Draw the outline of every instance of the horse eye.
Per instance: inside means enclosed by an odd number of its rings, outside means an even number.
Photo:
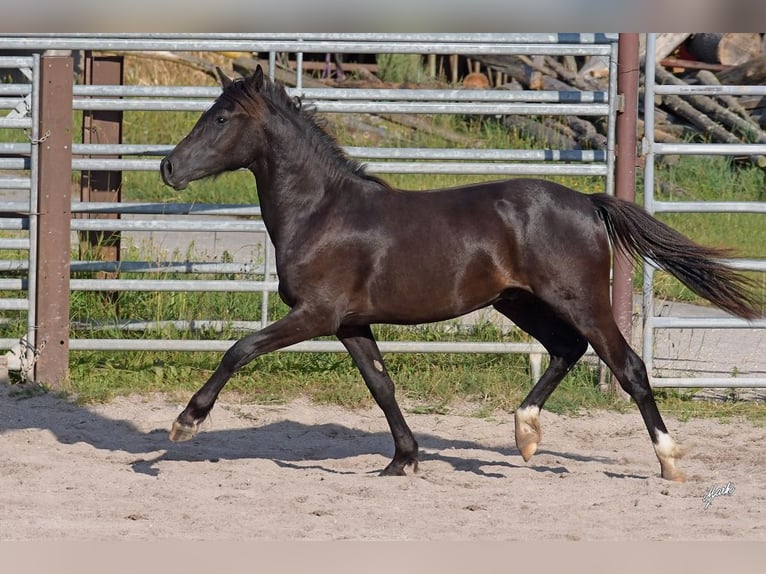
[[[215,118],[215,122],[219,125],[222,125],[226,123],[227,122],[227,118],[223,116],[219,116]]]

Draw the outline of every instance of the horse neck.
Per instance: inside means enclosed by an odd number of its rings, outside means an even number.
[[[343,201],[342,192],[360,176],[350,170],[346,170],[337,158],[331,157],[333,150],[325,149],[324,143],[310,137],[305,141],[299,140],[306,135],[299,133],[292,134],[282,126],[274,130],[266,130],[266,151],[249,167],[255,177],[263,220],[276,247],[283,237],[297,237],[301,227],[320,210],[337,201]]]

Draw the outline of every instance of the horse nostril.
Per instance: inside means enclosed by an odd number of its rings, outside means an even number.
[[[166,157],[161,161],[161,171],[163,175],[168,176],[172,175],[173,170],[171,161]]]
[[[173,166],[169,158],[166,157],[161,160],[160,168],[161,176],[165,184],[172,185],[171,180],[173,173]]]

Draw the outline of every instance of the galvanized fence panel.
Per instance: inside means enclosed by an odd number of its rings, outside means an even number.
[[[689,377],[661,376],[655,372],[655,355],[656,331],[660,329],[766,329],[766,319],[749,321],[734,317],[700,317],[658,316],[655,301],[654,281],[655,267],[645,263],[643,270],[643,358],[649,372],[651,384],[655,387],[699,388],[729,387],[738,388],[766,387],[766,376],[753,375]],[[766,214],[766,202],[738,201],[663,201],[655,199],[655,162],[658,155],[700,155],[747,156],[766,155],[766,144],[744,144],[661,143],[654,140],[655,109],[653,105],[646,105],[644,111],[646,128],[642,151],[646,157],[644,187],[644,206],[651,214],[668,213],[747,213]],[[655,60],[651,57],[646,57],[644,102],[655,102],[655,95],[766,95],[766,86],[693,86],[659,85],[655,84]],[[726,261],[737,269],[749,271],[766,272],[766,259],[739,258]],[[647,34],[646,54],[655,54],[655,34]]]
[[[348,155],[366,162],[371,173],[426,173],[517,175],[568,175],[604,177],[606,192],[613,192],[614,140],[616,104],[617,35],[591,34],[48,34],[0,36],[0,49],[144,51],[236,51],[268,53],[272,75],[277,51],[296,55],[296,86],[287,90],[324,113],[518,114],[601,116],[609,125],[606,150],[536,150],[346,147]],[[349,53],[484,54],[602,56],[609,60],[610,77],[608,91],[547,91],[375,89],[303,88],[302,83],[302,53]],[[261,328],[270,321],[267,302],[278,286],[272,249],[256,206],[82,202],[72,201],[72,214],[119,213],[122,219],[71,219],[72,231],[203,231],[211,233],[248,232],[261,237],[263,260],[256,262],[233,262],[71,261],[71,271],[219,273],[237,273],[246,278],[240,280],[196,279],[71,279],[71,290],[128,291],[248,291],[262,294],[262,320],[235,322],[239,329]],[[74,85],[72,110],[204,111],[220,92],[218,88],[183,86]],[[134,143],[121,144],[74,144],[72,171],[102,170],[129,171],[158,171],[160,158],[171,151],[174,141],[163,145]],[[228,348],[234,341],[205,341],[150,338],[150,328],[163,325],[139,322],[110,325],[127,329],[147,329],[146,339],[106,339],[73,337],[68,343],[71,350],[197,350],[216,351]],[[422,352],[514,352],[532,354],[534,375],[538,376],[543,347],[536,343],[480,343],[382,342],[383,351]],[[34,157],[34,146],[29,143],[0,143],[0,152],[10,155]],[[339,342],[311,341],[286,350],[343,351]],[[220,326],[215,319],[192,322],[164,322],[179,327]],[[214,216],[251,216],[255,220],[210,220]],[[20,179],[6,184],[21,189],[33,186]],[[12,287],[33,289],[31,278],[28,284],[13,280]],[[159,220],[140,217],[170,215],[179,218]],[[33,88],[23,88],[24,95],[34,98]],[[28,208],[30,227],[34,209]],[[19,166],[17,159],[2,159]]]
[[[37,257],[36,241],[37,225],[37,182],[35,176],[35,168],[37,164],[37,145],[41,140],[39,132],[39,54],[26,57],[14,57],[0,56],[0,68],[21,71],[20,76],[28,78],[28,83],[0,84],[0,109],[9,111],[0,117],[0,129],[17,130],[23,133],[27,143],[21,144],[26,152],[25,156],[5,157],[17,153],[16,144],[0,144],[0,225],[0,230],[13,233],[0,235],[0,253],[11,251],[26,251],[26,257],[13,259],[0,258],[0,272],[27,272],[24,279],[12,280],[2,279],[10,284],[0,288],[13,293],[0,298],[1,320],[5,323],[14,324],[13,316],[26,312],[26,329],[13,337],[0,338],[0,349],[10,349],[9,353],[0,356],[3,367],[18,370],[31,371],[36,343],[35,316],[34,302],[36,291],[36,271],[32,263]],[[4,201],[3,190],[20,190],[28,197],[22,202]]]

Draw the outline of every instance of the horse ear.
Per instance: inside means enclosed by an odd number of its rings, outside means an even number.
[[[258,64],[255,70],[251,79],[253,83],[256,90],[260,91],[263,85],[264,81],[264,77],[263,70],[260,64]]]
[[[221,67],[216,66],[216,72],[218,76],[223,89],[225,89],[234,81],[224,73],[220,68]]]

